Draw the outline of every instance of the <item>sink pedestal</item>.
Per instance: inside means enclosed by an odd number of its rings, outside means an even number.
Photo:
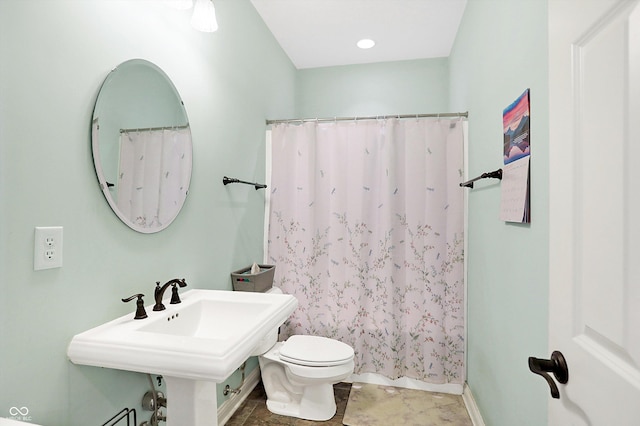
[[[166,411],[167,415],[166,426],[217,426],[217,398],[216,383],[209,381],[202,381],[164,376],[166,387],[167,408]]]

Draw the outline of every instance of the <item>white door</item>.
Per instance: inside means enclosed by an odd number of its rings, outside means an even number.
[[[549,399],[549,424],[553,426],[578,425],[609,426],[640,425],[640,166],[635,164],[640,156],[640,0],[549,0],[550,180],[550,350],[562,351],[568,366],[568,384],[559,386],[560,400]]]

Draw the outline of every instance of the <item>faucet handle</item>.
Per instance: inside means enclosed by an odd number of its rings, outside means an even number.
[[[161,287],[160,285],[160,281],[156,281],[156,286],[154,291],[155,303],[154,307],[153,308],[154,311],[161,311],[166,309],[163,303],[162,304],[162,299],[165,287],[165,286]]]
[[[177,283],[173,283],[172,286],[172,294],[170,304],[177,304],[181,303],[181,299],[180,299],[178,291],[178,287]]]
[[[178,287],[184,287],[188,285],[183,277],[181,280],[176,279],[174,283],[173,281],[172,288],[172,295],[171,299],[170,304],[177,304],[181,303],[181,301],[178,292]]]
[[[142,298],[144,297],[144,294],[135,294],[125,299],[120,299],[125,303],[137,298],[136,306],[137,304],[136,312],[134,318],[135,320],[147,318],[147,314],[144,307],[144,302]]]

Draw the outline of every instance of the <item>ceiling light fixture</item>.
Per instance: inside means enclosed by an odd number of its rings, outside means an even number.
[[[367,49],[371,48],[375,46],[375,41],[374,41],[370,39],[362,39],[357,42],[357,46],[361,49]]]
[[[216,17],[215,8],[212,0],[195,0],[193,15],[191,21],[191,26],[200,31],[207,32],[215,32],[218,28]]]

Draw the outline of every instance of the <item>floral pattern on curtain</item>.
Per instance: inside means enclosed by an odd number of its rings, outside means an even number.
[[[440,384],[464,382],[464,367],[463,192],[459,185],[463,175],[463,124],[461,119],[389,119],[330,123],[278,124],[272,130],[272,167],[268,239],[268,260],[276,265],[275,285],[298,298],[299,307],[282,327],[283,338],[296,334],[320,335],[349,343],[355,350],[355,374],[376,373],[392,379],[404,377]]]

